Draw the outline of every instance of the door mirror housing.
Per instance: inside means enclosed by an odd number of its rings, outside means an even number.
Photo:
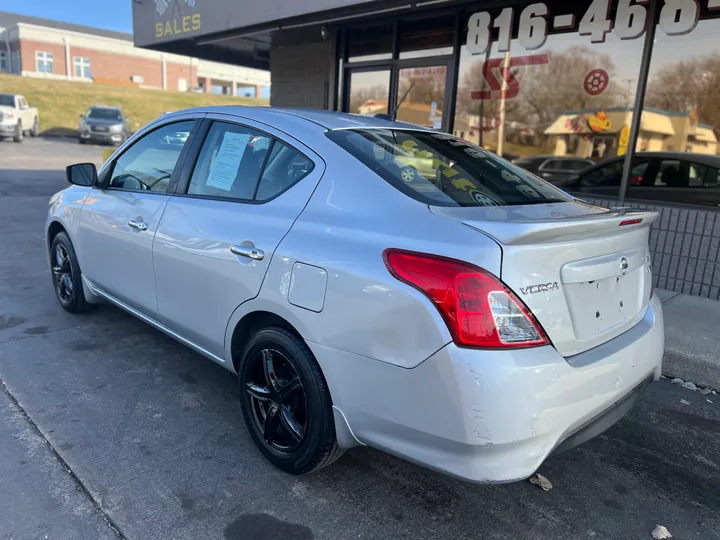
[[[98,176],[96,166],[92,163],[82,163],[68,166],[66,169],[66,175],[69,183],[80,186],[89,187],[96,185],[98,181]]]

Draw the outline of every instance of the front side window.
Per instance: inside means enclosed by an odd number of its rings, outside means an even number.
[[[9,71],[8,67],[7,56],[7,52],[5,51],[0,51],[0,71]]]
[[[73,57],[74,77],[91,78],[90,65],[90,59],[86,57]]]
[[[247,201],[252,199],[258,184],[262,168],[273,141],[271,137],[246,127],[237,125],[215,122],[209,131],[200,153],[187,191],[188,194],[199,195]]]
[[[52,53],[45,52],[41,51],[36,51],[36,69],[38,72],[49,73],[54,73],[54,58]]]
[[[187,139],[180,141],[172,136],[178,132],[190,132],[195,121],[185,121],[167,125],[153,131],[143,137],[120,156],[114,164],[108,185],[109,188],[137,191],[166,192],[173,172]]]
[[[537,204],[568,201],[567,196],[544,181],[481,148],[447,134],[425,131],[383,129],[329,130],[327,136],[399,190],[418,201],[435,206],[495,206]]]

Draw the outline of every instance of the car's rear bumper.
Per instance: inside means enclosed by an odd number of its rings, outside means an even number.
[[[342,411],[353,434],[361,442],[451,475],[475,482],[506,482],[528,478],[552,452],[565,450],[601,432],[623,416],[630,409],[644,383],[660,378],[664,340],[662,309],[658,298],[653,298],[641,322],[619,337],[567,360],[550,346],[516,351],[478,351],[449,344],[414,369],[407,369],[310,343],[326,376],[335,406]]]

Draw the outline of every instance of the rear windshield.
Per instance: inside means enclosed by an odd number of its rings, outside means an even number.
[[[85,117],[92,119],[103,120],[122,121],[122,116],[119,110],[114,109],[100,108],[90,108],[87,113]]]
[[[569,197],[536,176],[481,148],[447,134],[426,131],[385,129],[328,130],[327,136],[399,190],[418,201],[435,206],[495,206],[541,204],[569,201]]]

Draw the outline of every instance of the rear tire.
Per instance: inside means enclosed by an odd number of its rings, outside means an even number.
[[[40,133],[39,126],[39,122],[37,116],[34,121],[33,127],[30,133],[31,137],[38,137]]]
[[[13,138],[14,142],[19,143],[23,142],[24,135],[23,131],[22,124],[19,120],[16,126],[15,134]]]
[[[239,364],[239,384],[243,416],[255,444],[265,457],[274,465],[284,471],[294,475],[304,474],[328,466],[340,457],[344,451],[337,444],[331,398],[326,382],[318,364],[304,341],[288,330],[278,327],[267,327],[259,330],[251,338],[243,350]]]
[[[53,286],[60,305],[67,311],[71,313],[81,313],[90,310],[94,305],[87,302],[84,293],[82,282],[82,275],[72,243],[65,232],[60,232],[54,237],[51,248],[50,257]]]

